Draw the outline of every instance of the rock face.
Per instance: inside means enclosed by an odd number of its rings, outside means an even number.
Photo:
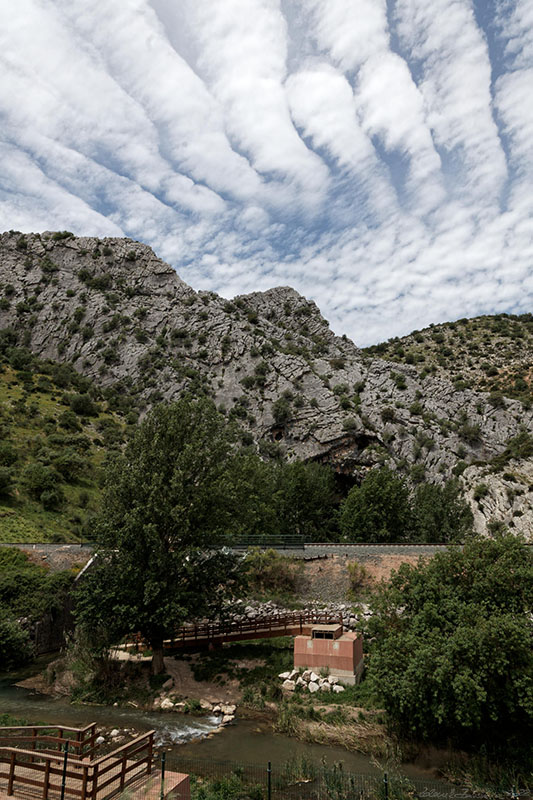
[[[332,464],[338,471],[359,479],[376,464],[386,464],[438,483],[450,478],[460,461],[466,465],[461,478],[473,507],[477,529],[484,532],[492,516],[512,524],[518,530],[528,531],[533,517],[533,462],[522,460],[512,467],[512,480],[492,471],[487,481],[485,463],[504,452],[509,441],[523,428],[533,430],[532,412],[510,398],[496,408],[485,394],[458,387],[440,377],[419,377],[416,367],[364,356],[348,338],[334,336],[316,306],[287,286],[226,300],[212,293],[196,292],[146,246],[128,239],[79,238],[62,234],[21,235],[13,232],[0,235],[0,329],[13,328],[20,342],[40,357],[69,362],[81,373],[93,379],[120,408],[144,410],[157,401],[177,399],[185,390],[210,395],[228,417],[237,419],[267,457],[281,448],[289,458],[314,459]],[[475,488],[483,482],[489,489],[480,502]]]

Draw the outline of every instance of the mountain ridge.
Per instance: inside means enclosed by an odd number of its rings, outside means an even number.
[[[511,444],[518,437],[533,433],[533,414],[520,400],[504,397],[495,404],[491,396],[428,371],[424,376],[415,364],[387,361],[359,348],[345,336],[335,336],[316,305],[289,287],[278,287],[226,300],[211,292],[196,292],[147,246],[128,239],[75,237],[67,232],[28,234],[9,232],[0,235],[0,328],[14,331],[20,343],[39,357],[71,363],[77,371],[101,385],[111,410],[143,412],[157,401],[178,399],[184,392],[212,397],[218,407],[229,419],[236,419],[263,455],[325,461],[352,480],[359,481],[368,469],[385,464],[404,472],[412,481],[429,480],[438,483],[458,476],[473,508],[476,528],[483,533],[492,519],[528,534],[533,513],[533,462],[519,457],[520,470],[507,458],[507,470],[494,471],[494,459],[506,459]],[[480,484],[489,487],[480,498]]]

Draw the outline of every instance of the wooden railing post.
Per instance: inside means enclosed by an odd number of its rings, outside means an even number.
[[[92,789],[91,794],[92,800],[96,800],[97,796],[98,788],[98,764],[96,764],[93,769],[92,784]]]
[[[10,797],[13,793],[13,785],[15,773],[16,753],[12,751],[10,761],[10,767],[7,793]]]
[[[122,760],[122,764],[120,778],[120,790],[122,791],[124,787],[125,779],[126,767],[127,759],[125,754]]]
[[[47,759],[45,765],[44,778],[43,787],[42,800],[47,800],[48,796],[49,786],[49,781],[50,765],[51,763],[49,759]]]
[[[81,800],[86,800],[87,794],[88,767],[87,765],[84,765],[82,769],[83,774],[82,777]]]
[[[152,771],[153,748],[153,733],[149,733],[148,755],[147,774],[150,775]]]
[[[36,751],[37,747],[37,733],[36,728],[32,728],[32,736],[31,749]],[[34,761],[33,755],[30,760],[31,763],[35,762]]]

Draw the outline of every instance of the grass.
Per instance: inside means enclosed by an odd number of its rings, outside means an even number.
[[[278,674],[292,668],[293,652],[293,637],[278,637],[273,639],[234,643],[226,645],[211,652],[202,654],[201,659],[191,664],[192,671],[196,680],[216,682],[223,684],[227,679],[237,678],[240,682],[242,688],[253,687],[257,688],[275,681],[279,684]],[[254,666],[246,667],[239,667],[238,662],[244,659],[258,662]]]
[[[102,407],[97,416],[90,418],[75,416],[74,423],[80,430],[70,430],[64,426],[62,415],[68,410],[68,391],[55,385],[50,376],[36,366],[30,374],[17,371],[4,361],[0,366],[0,442],[9,451],[6,456],[13,484],[10,494],[0,495],[0,542],[76,542],[86,537],[85,528],[90,515],[98,510],[100,498],[100,469],[108,451],[105,441],[105,425],[111,423],[122,433],[126,427],[116,414],[107,411]],[[25,481],[25,471],[29,465],[38,463],[53,466],[62,498],[55,508],[45,507],[39,498],[31,494]],[[78,458],[78,474],[64,476],[54,466],[66,455]]]

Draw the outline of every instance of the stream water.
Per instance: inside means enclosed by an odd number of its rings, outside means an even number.
[[[219,724],[219,718],[144,711],[135,708],[72,704],[65,698],[56,698],[14,685],[16,681],[28,675],[0,675],[0,714],[5,713],[30,721],[81,727],[93,722],[98,725],[122,729],[133,728],[141,732],[152,729],[156,731],[155,744],[171,749],[173,761],[179,763],[180,758],[214,761],[230,761],[248,764],[264,764],[268,761],[280,767],[290,760],[303,756],[309,761],[331,765],[341,761],[346,772],[376,774],[380,771],[370,757],[337,747],[302,742],[274,732],[266,720],[238,720],[214,736],[206,738]],[[407,764],[402,767],[403,772],[413,778],[433,778],[431,765]]]

